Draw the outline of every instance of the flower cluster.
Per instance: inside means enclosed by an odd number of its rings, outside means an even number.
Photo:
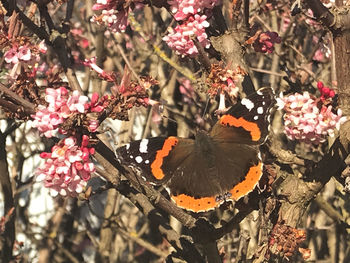
[[[112,32],[124,32],[128,24],[128,16],[129,12],[135,8],[135,4],[141,5],[142,0],[138,0],[130,1],[129,3],[125,3],[125,1],[107,0],[97,0],[95,5],[91,8],[95,11],[98,10],[102,10],[102,14],[98,16],[93,16],[91,21],[96,23],[100,25],[104,25],[108,27]]]
[[[318,144],[325,141],[327,135],[334,136],[334,128],[339,129],[340,125],[346,121],[346,117],[342,117],[342,113],[340,109],[338,109],[337,114],[333,113],[332,105],[326,106],[306,91],[302,94],[297,93],[287,96],[281,96],[278,100],[279,108],[283,108],[285,112],[284,117],[285,132],[288,138],[292,140],[299,140],[308,143]]]
[[[93,94],[92,99],[90,103],[88,103],[88,97],[80,95],[78,91],[73,91],[72,95],[69,95],[68,90],[63,87],[57,88],[59,89],[48,88],[44,91],[46,92],[45,100],[49,105],[38,105],[38,109],[35,115],[32,115],[33,120],[33,127],[38,129],[43,135],[49,138],[53,136],[60,124],[64,123],[66,119],[70,117],[72,114],[92,112],[101,112],[104,108],[97,94]],[[98,126],[97,120],[93,120],[89,123],[88,127],[91,132],[95,132]],[[61,134],[65,134],[65,131],[59,130]]]
[[[174,17],[177,21],[184,20],[193,15],[204,11],[205,8],[210,9],[212,9],[216,4],[217,6],[220,2],[221,1],[213,0],[168,0],[168,4],[170,5],[170,9],[173,14],[174,12]]]
[[[96,64],[96,58],[92,58],[84,61],[83,64],[89,67],[93,70],[98,73],[100,77],[106,81],[111,82],[115,84],[111,89],[114,95],[109,98],[110,103],[113,104],[117,103],[118,104],[122,103],[124,105],[120,105],[116,108],[127,114],[126,110],[130,109],[135,106],[144,106],[146,107],[150,105],[153,106],[159,104],[158,102],[150,99],[146,89],[150,88],[153,85],[157,85],[158,81],[149,76],[143,76],[139,77],[138,81],[131,81],[131,70],[126,66],[120,83],[118,82],[117,75],[113,73],[109,73],[105,71]],[[122,98],[123,102],[117,102],[118,98]],[[110,115],[108,116],[113,118],[117,116],[112,113],[114,117]],[[122,119],[126,119],[123,116]],[[120,109],[123,108],[123,110]]]
[[[320,93],[321,93],[321,97],[320,98],[322,102],[325,102],[327,100],[332,100],[335,96],[335,91],[332,89],[326,86],[324,86],[323,82],[319,81],[317,84],[317,87]]]
[[[192,39],[195,35],[200,44],[205,48],[209,48],[210,43],[205,32],[205,28],[206,28],[210,25],[206,20],[207,17],[204,15],[201,16],[197,14],[189,18],[185,23],[184,23],[175,27],[175,29],[169,28],[169,34],[162,38],[169,46],[171,48],[176,51],[177,54],[182,55],[188,55],[192,56],[198,54],[198,50],[194,43]]]
[[[135,106],[140,107],[138,106],[142,106],[146,107],[150,105],[153,106],[160,104],[157,101],[150,99],[147,90],[150,86],[158,84],[158,81],[150,77],[140,77],[139,82],[133,81],[127,82],[123,82],[119,85],[114,86],[114,90],[117,90],[120,95],[125,99],[125,104],[128,109],[130,109]]]
[[[194,43],[192,39],[195,37],[202,46],[209,49],[210,44],[208,37],[205,31],[205,28],[209,27],[209,23],[206,20],[208,15],[200,14],[206,9],[211,9],[220,2],[216,0],[202,0],[198,1],[190,0],[169,0],[168,2],[170,6],[171,11],[174,13],[174,17],[177,21],[181,21],[182,23],[174,28],[175,29],[169,28],[169,34],[162,39],[178,54],[184,56],[186,55],[193,56],[198,54],[198,50]]]
[[[40,53],[46,53],[47,48],[44,42],[40,42],[37,46],[33,45],[27,40],[23,38],[24,39],[16,39],[12,41],[8,41],[7,44],[9,48],[4,54],[4,59],[6,63],[6,67],[11,71],[7,74],[8,80],[12,82],[14,80],[23,72],[23,69],[31,68],[31,69],[36,67],[36,63],[40,61]],[[35,72],[32,73],[35,75]]]
[[[65,138],[56,145],[52,147],[51,153],[44,152],[39,155],[45,160],[44,164],[39,167],[36,172],[39,181],[43,180],[45,187],[50,188],[51,194],[55,195],[59,194],[63,196],[69,195],[74,196],[82,192],[95,169],[95,165],[90,160],[90,155],[94,154],[94,148],[88,148],[89,138],[87,135],[83,135],[82,139],[81,146],[77,146],[77,140],[73,137]]]
[[[158,102],[153,100],[149,98],[147,91],[152,85],[157,85],[158,81],[149,76],[141,76],[138,81],[131,81],[131,71],[126,65],[121,81],[119,85],[115,80],[115,86],[112,87],[112,92],[122,96],[124,100],[124,105],[128,110],[135,106],[139,107],[140,106],[144,106],[146,107],[150,105],[153,106],[158,104]]]
[[[28,61],[31,59],[31,52],[28,46],[23,46],[17,47],[19,46],[13,46],[13,47],[6,52],[5,51],[4,57],[6,62],[9,63],[16,64],[20,62],[21,61],[27,62]]]
[[[219,110],[225,110],[225,96],[226,94],[231,101],[236,101],[238,95],[239,89],[237,83],[242,81],[243,77],[246,73],[239,66],[236,70],[232,70],[227,68],[223,68],[217,64],[212,64],[210,73],[206,81],[209,86],[208,94],[213,98],[220,94],[220,99]]]
[[[257,52],[266,53],[272,53],[274,49],[274,44],[277,43],[281,43],[281,39],[276,32],[272,32],[266,31],[268,32],[263,32],[259,34],[259,35],[253,44],[254,50]]]

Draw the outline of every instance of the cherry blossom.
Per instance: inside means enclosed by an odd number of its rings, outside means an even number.
[[[94,165],[90,160],[90,155],[94,154],[94,148],[88,148],[87,146],[89,142],[89,137],[83,134],[81,146],[77,146],[77,140],[73,137],[67,137],[51,148],[51,153],[44,152],[40,154],[41,158],[45,159],[44,163],[36,171],[38,181],[44,180],[44,186],[50,188],[52,196],[59,194],[63,196],[69,195],[74,196],[82,192],[95,169]]]
[[[285,113],[283,117],[285,128],[284,132],[290,140],[298,140],[307,143],[319,144],[320,143],[325,142],[327,135],[334,136],[334,129],[339,129],[341,124],[346,121],[346,117],[342,117],[342,112],[339,108],[335,114],[331,105],[327,106],[323,104],[319,107],[318,99],[306,92],[302,94],[297,93],[287,96],[281,96],[278,100],[279,107],[284,109]]]

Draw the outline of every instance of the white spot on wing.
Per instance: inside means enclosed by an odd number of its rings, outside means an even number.
[[[263,111],[263,107],[258,107],[257,110],[258,115],[259,114],[263,114],[264,110]]]
[[[171,191],[170,188],[166,187],[164,187],[166,191],[167,191],[169,195],[171,195]]]
[[[258,116],[256,114],[253,119],[256,120],[258,120]]]
[[[250,112],[254,107],[254,103],[250,100],[246,98],[244,98],[241,100],[241,104],[244,105]]]
[[[125,145],[127,151],[130,147],[130,144],[129,143]]]
[[[149,160],[145,160],[145,164],[149,164]]]
[[[137,163],[141,163],[143,160],[141,156],[137,156],[135,159],[135,160]]]
[[[258,159],[261,161],[262,160],[260,150],[258,153]],[[262,165],[261,163],[261,167],[262,169]]]
[[[149,140],[147,139],[142,139],[140,143],[139,150],[141,153],[147,153],[148,145]]]

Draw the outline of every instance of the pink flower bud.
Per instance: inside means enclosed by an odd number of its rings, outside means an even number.
[[[82,138],[82,146],[86,147],[89,143],[89,136],[85,135],[83,135]]]
[[[39,156],[44,159],[51,158],[51,153],[43,152],[42,153],[41,152]]]

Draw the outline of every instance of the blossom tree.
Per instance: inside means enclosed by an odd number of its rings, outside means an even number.
[[[307,0],[291,3],[287,1],[209,0],[49,0],[15,1],[1,0],[0,5],[0,182],[0,240],[1,262],[272,262],[318,260],[349,262],[350,248],[348,243],[350,175],[348,152],[350,139],[347,118],[350,112],[349,4],[345,1]],[[198,130],[208,131],[232,107],[241,101],[249,111],[255,107],[251,99],[261,87],[271,87],[277,100],[271,113],[269,134],[265,143],[260,146],[263,173],[257,185],[250,186],[248,193],[234,202],[227,196],[219,196],[222,204],[211,211],[196,213],[182,209],[172,202],[164,186],[154,186],[141,170],[135,170],[116,156],[116,149],[135,140],[161,136],[192,138]],[[145,154],[148,141],[143,139],[138,149]],[[232,158],[244,153],[232,152]]]

